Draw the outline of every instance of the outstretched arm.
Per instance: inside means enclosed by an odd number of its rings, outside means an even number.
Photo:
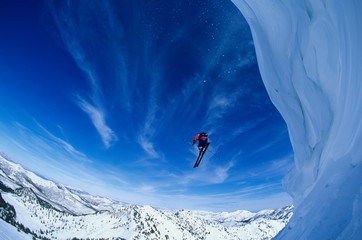
[[[199,134],[198,134],[194,137],[192,145],[194,145],[195,144],[198,139],[199,141]]]

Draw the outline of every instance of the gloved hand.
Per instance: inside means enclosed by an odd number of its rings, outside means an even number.
[[[194,143],[193,141],[192,146],[194,146],[195,142]]]

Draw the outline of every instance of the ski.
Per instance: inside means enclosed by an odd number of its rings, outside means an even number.
[[[200,151],[195,163],[193,167],[194,168],[196,168],[198,166],[198,162],[202,154],[202,152]]]
[[[197,157],[196,161],[194,165],[194,168],[198,167],[207,149],[209,145],[209,143],[207,143],[207,145],[201,150],[203,151],[200,151],[198,158]]]

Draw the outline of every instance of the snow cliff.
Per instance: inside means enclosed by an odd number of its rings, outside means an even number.
[[[285,189],[293,197],[295,207],[294,214],[287,227],[278,235],[278,239],[361,239],[362,233],[362,167],[361,163],[362,159],[362,52],[361,48],[362,38],[362,0],[282,0],[278,1],[268,0],[232,0],[246,18],[250,26],[255,44],[259,67],[265,85],[271,99],[286,121],[295,155],[295,167],[285,179]]]

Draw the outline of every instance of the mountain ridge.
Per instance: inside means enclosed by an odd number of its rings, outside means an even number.
[[[38,239],[163,239],[272,239],[286,224],[292,215],[293,206],[288,206],[275,210],[265,210],[255,213],[243,210],[232,212],[212,213],[214,212],[184,210],[174,211],[157,209],[153,207],[128,204],[97,196],[93,196],[81,190],[62,185],[43,178],[25,169],[21,165],[11,162],[4,155],[0,155],[0,194],[3,203],[0,207],[0,216],[6,216],[9,223]],[[9,212],[5,209],[14,209],[14,213]]]

